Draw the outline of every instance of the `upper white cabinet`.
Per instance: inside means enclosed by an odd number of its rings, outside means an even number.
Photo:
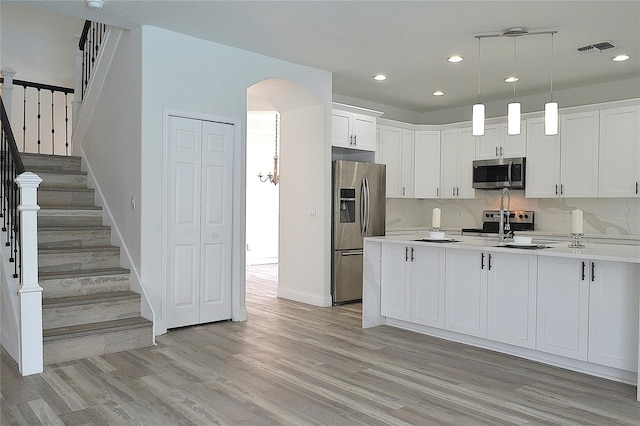
[[[440,198],[475,198],[475,191],[472,187],[473,161],[475,159],[476,145],[476,137],[473,136],[471,128],[464,128],[448,129],[441,131],[441,163],[440,186]]]
[[[598,193],[600,197],[638,197],[640,192],[640,106],[634,106],[606,109],[600,111],[599,171],[599,189]]]
[[[436,131],[416,130],[414,136],[414,198],[438,198],[440,195],[440,173],[441,169],[440,150],[440,131]]]
[[[409,198],[413,197],[414,191],[414,134],[413,130],[384,125],[378,126],[380,142],[379,162],[386,165],[386,195],[390,198]]]
[[[377,117],[380,113],[359,108],[338,104],[334,104],[334,108],[332,112],[332,146],[337,147],[355,149],[366,151],[376,151],[376,125]],[[365,112],[369,112],[372,114],[365,114],[356,112],[360,110]],[[340,105],[343,108],[335,108]]]
[[[530,198],[575,197],[596,197],[598,193],[598,160],[599,118],[598,111],[580,113],[562,114],[559,135],[549,136],[544,135],[544,119],[540,118],[527,120],[527,131],[529,140],[527,144],[526,196]]]
[[[518,135],[508,135],[506,123],[493,124],[485,126],[485,135],[477,137],[477,148],[476,159],[511,158],[526,156],[526,139],[527,126],[523,120],[521,123],[521,133]]]

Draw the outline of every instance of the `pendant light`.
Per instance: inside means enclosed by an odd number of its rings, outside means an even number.
[[[554,50],[553,37],[555,33],[551,32],[551,45],[550,88],[550,102],[545,104],[545,135],[558,135],[558,103],[553,101],[553,56]]]
[[[480,42],[481,38],[478,36],[478,58],[477,73],[478,77],[477,86],[477,103],[473,105],[472,112],[472,136],[484,136],[485,109],[485,105],[480,103],[479,94],[480,96]]]
[[[514,97],[513,102],[508,104],[507,127],[507,131],[508,135],[520,135],[521,106],[519,102],[516,102],[516,81],[512,82],[513,86],[513,93]],[[515,35],[513,36],[514,42],[514,77],[517,77],[517,64],[516,60],[517,56],[517,48],[516,44],[517,36]]]

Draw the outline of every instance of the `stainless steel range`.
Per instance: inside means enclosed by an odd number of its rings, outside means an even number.
[[[462,229],[462,235],[486,236],[493,237],[498,235],[500,222],[500,212],[497,210],[485,210],[482,215],[483,219],[483,224],[481,229]],[[504,214],[504,221],[509,220],[511,232],[520,231],[530,231],[534,230],[534,211],[516,210],[511,210],[508,215]]]

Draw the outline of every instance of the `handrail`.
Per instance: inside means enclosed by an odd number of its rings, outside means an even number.
[[[0,96],[0,117],[1,127],[0,154],[0,216],[2,220],[2,231],[7,233],[5,245],[10,248],[10,262],[14,263],[13,277],[21,279],[22,265],[22,247],[20,236],[20,214],[18,210],[20,203],[20,192],[15,179],[25,171],[4,104]]]
[[[26,88],[27,87],[45,90],[61,92],[67,94],[74,93],[74,89],[60,86],[50,85],[42,83],[32,82],[21,80],[13,79],[13,84],[15,84]],[[0,83],[4,83],[4,78],[0,77]]]
[[[82,50],[82,79],[82,95],[81,99],[83,99],[89,84],[94,66],[95,66],[103,39],[107,30],[107,25],[102,23],[95,22],[86,20],[84,24],[82,34],[80,38],[78,47],[81,52]]]
[[[79,50],[84,51],[84,49],[91,26],[91,22],[92,21],[86,20],[84,24],[83,28],[79,42],[79,47],[78,45]]]

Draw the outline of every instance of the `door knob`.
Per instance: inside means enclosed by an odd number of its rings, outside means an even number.
[[[218,237],[219,235],[220,234],[216,232],[214,233],[213,234],[214,237]]]

